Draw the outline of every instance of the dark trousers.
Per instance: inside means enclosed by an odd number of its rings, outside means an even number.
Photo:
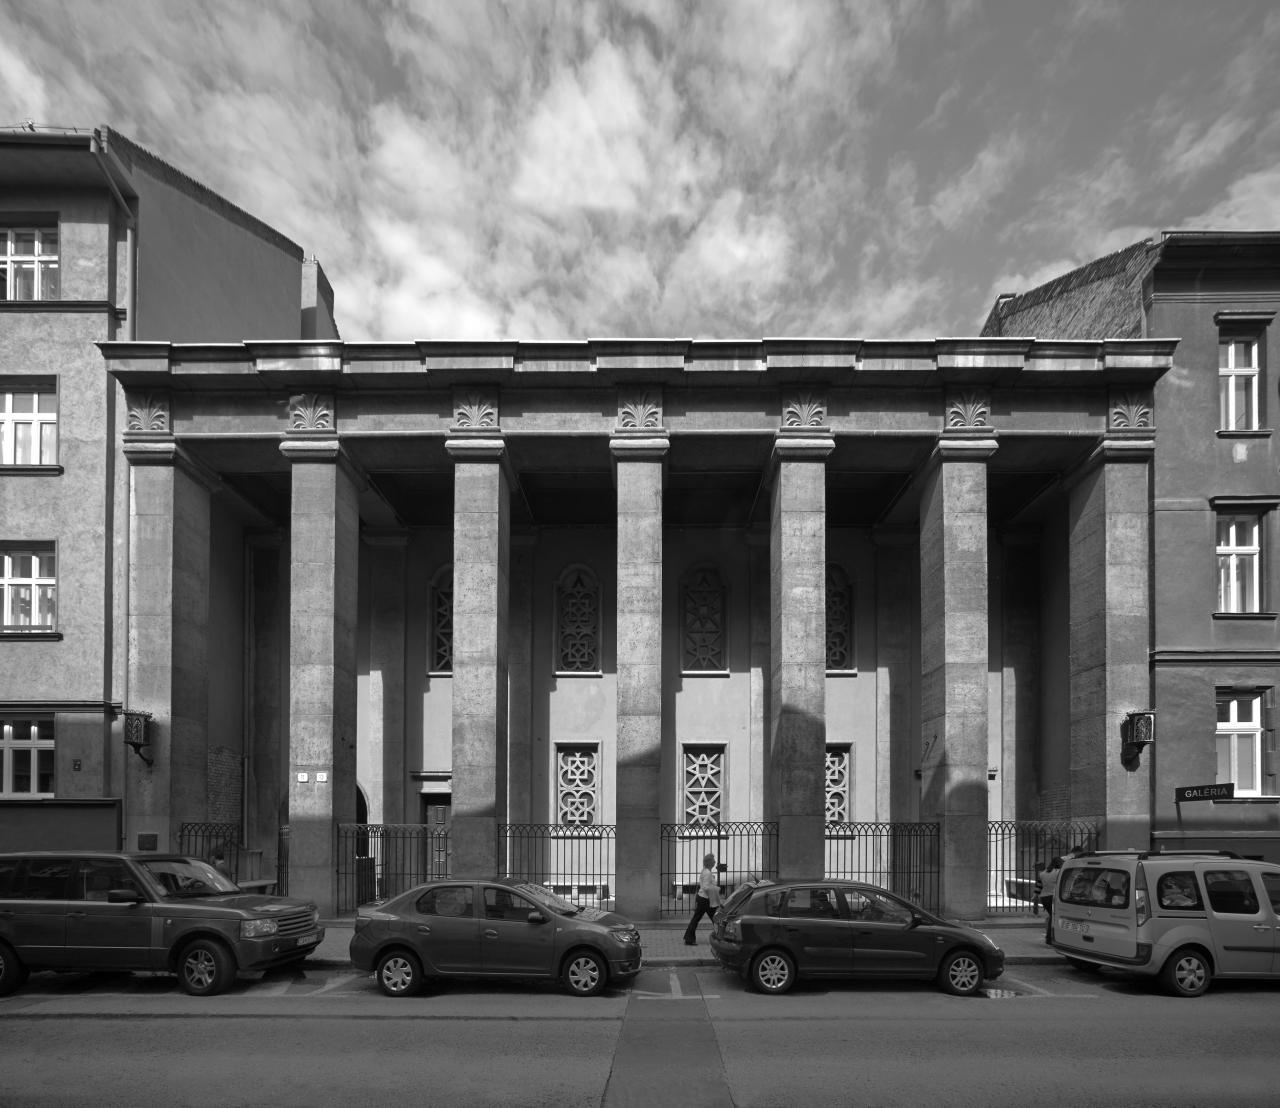
[[[703,916],[713,917],[714,914],[710,904],[709,898],[699,895],[695,898],[695,907],[693,915],[684,934],[685,943],[692,943],[696,941],[696,928]]]

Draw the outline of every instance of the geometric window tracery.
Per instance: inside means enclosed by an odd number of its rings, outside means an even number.
[[[599,756],[597,748],[590,746],[562,746],[557,749],[557,824],[572,826],[589,826],[598,822],[599,785]]]
[[[722,817],[724,794],[724,747],[689,746],[684,748],[682,803],[684,823],[691,826],[718,826]]]
[[[843,824],[851,821],[852,768],[851,759],[851,748],[847,746],[831,746],[826,749],[825,775],[826,779],[825,790],[826,797],[825,816],[827,824]]]
[[[853,598],[851,585],[843,570],[833,565],[828,565],[826,571],[826,671],[850,671],[854,669],[853,654]]]
[[[432,629],[430,671],[434,673],[452,673],[453,621],[453,575],[451,567],[447,567],[438,573],[431,589],[431,623]]]
[[[696,570],[685,580],[682,593],[682,669],[686,672],[721,672],[727,668],[725,660],[725,590],[718,573],[713,568],[703,567]]]
[[[556,670],[562,673],[597,673],[601,671],[600,650],[600,588],[598,580],[590,570],[581,566],[572,566],[562,575],[557,586],[557,647]]]

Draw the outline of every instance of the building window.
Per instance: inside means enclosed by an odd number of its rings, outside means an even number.
[[[726,597],[720,576],[714,569],[704,567],[696,570],[685,580],[682,590],[682,668],[684,672],[723,672],[727,670],[725,643],[726,639],[725,628]]]
[[[1217,521],[1218,611],[1226,613],[1255,613],[1260,611],[1260,517],[1255,514],[1219,514]]]
[[[16,301],[57,300],[60,296],[60,276],[58,252],[58,232],[56,228],[7,228],[0,231],[0,300]]]
[[[719,746],[687,746],[683,752],[682,808],[685,825],[718,827],[722,819],[724,795],[724,774],[725,750]]]
[[[452,620],[453,584],[452,567],[446,567],[437,574],[430,591],[431,625],[430,672],[446,674],[452,672],[453,624]]]
[[[13,388],[9,391],[0,391],[0,465],[56,465],[57,443],[57,413],[56,392],[52,386]]]
[[[1256,337],[1221,335],[1219,345],[1220,429],[1231,431],[1258,430],[1259,424],[1259,343]]]
[[[34,718],[0,717],[0,795],[8,798],[51,797],[55,795],[55,757],[54,724],[52,717]]]
[[[852,750],[849,745],[827,747],[825,769],[826,784],[825,789],[826,802],[825,809],[827,824],[843,824],[851,822],[852,806]]]
[[[55,622],[56,598],[55,556],[51,547],[35,548],[11,548],[0,548],[0,610],[2,614],[4,631],[53,631]]]
[[[590,826],[599,822],[599,752],[596,746],[575,745],[557,747],[557,824],[571,826]]]
[[[1264,752],[1263,697],[1256,693],[1221,692],[1217,699],[1217,783],[1234,783],[1236,796],[1258,796],[1264,793]]]
[[[558,673],[597,673],[601,672],[600,649],[601,634],[600,627],[601,608],[599,582],[590,570],[578,565],[565,570],[556,587],[556,669]]]
[[[854,670],[853,639],[853,593],[848,577],[839,567],[829,565],[826,570],[826,669],[830,672],[847,672]]]

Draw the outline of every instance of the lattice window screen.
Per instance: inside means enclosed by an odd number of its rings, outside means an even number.
[[[851,822],[852,768],[851,748],[846,746],[833,746],[826,749],[825,774],[826,779],[825,792],[826,801],[825,810],[827,824]]]
[[[725,658],[725,593],[719,574],[713,569],[706,568],[695,571],[685,583],[683,593],[683,637],[682,666],[685,671],[722,671],[727,668]]]
[[[847,577],[838,567],[828,566],[826,572],[826,670],[831,671],[847,671],[853,669],[853,613],[852,590]]]
[[[557,588],[557,652],[556,667],[558,672],[578,672],[595,673],[600,671],[600,586],[594,575],[583,567],[574,567],[564,574]]]
[[[452,672],[453,636],[453,582],[452,573],[442,574],[431,590],[432,618],[432,631],[431,672]]]
[[[724,749],[720,747],[686,747],[684,751],[683,784],[683,807],[686,824],[698,826],[716,826],[721,822],[724,794]]]
[[[598,822],[599,786],[599,752],[594,746],[564,746],[557,749],[557,822],[562,825],[581,826],[592,825]]]

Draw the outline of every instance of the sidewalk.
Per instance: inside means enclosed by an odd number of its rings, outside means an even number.
[[[639,924],[644,966],[711,966],[717,964],[709,946],[710,924],[705,921],[700,925],[697,945],[690,947],[683,944],[684,919]],[[1063,957],[1044,944],[1044,919],[1027,916],[1008,916],[975,921],[973,925],[986,932],[1005,952],[1007,966],[1060,962]],[[308,966],[350,966],[348,950],[353,928],[352,917],[322,921],[326,931],[324,940],[307,961]]]

